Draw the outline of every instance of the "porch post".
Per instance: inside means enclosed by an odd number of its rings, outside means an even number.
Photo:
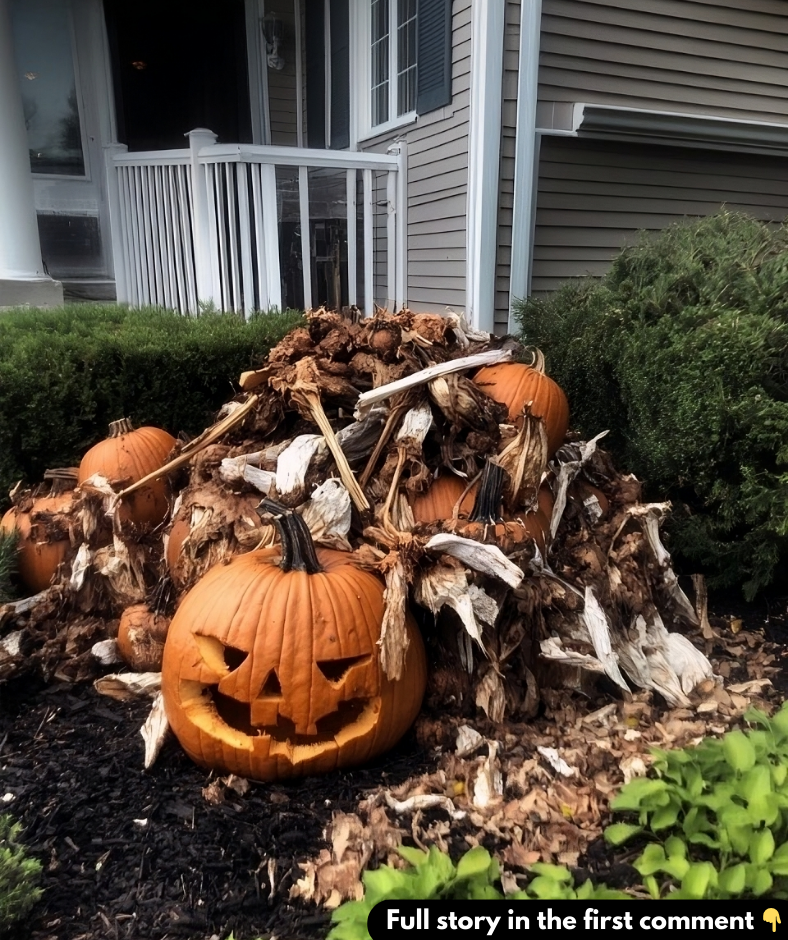
[[[42,261],[24,116],[16,69],[8,0],[0,0],[0,307],[27,304],[42,306],[63,305],[63,286],[45,274]]]
[[[205,165],[200,163],[198,157],[200,150],[215,144],[218,135],[204,128],[197,128],[187,133],[191,151],[192,213],[193,237],[198,307],[200,302],[215,303],[218,284],[215,284],[213,275],[214,263],[212,248]],[[221,306],[221,301],[216,305]]]

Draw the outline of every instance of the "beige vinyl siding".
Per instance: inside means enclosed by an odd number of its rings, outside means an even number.
[[[296,75],[295,12],[293,0],[266,0],[266,13],[274,13],[282,20],[284,32],[284,41],[279,53],[285,61],[284,69],[280,70],[270,68],[266,70],[268,86],[270,117],[271,145],[297,146],[297,117],[295,105],[296,99]]]
[[[566,278],[604,274],[617,250],[634,240],[639,229],[658,230],[685,217],[709,216],[724,206],[746,212],[763,220],[780,221],[788,215],[788,162],[778,158],[704,150],[582,141],[572,138],[546,138],[542,141],[535,231],[532,293],[541,294],[556,289]]]
[[[496,333],[508,332],[509,306],[509,287],[510,279],[515,157],[521,4],[519,0],[506,0],[504,39],[501,137],[497,239],[497,252],[495,276],[495,307],[494,320]]]
[[[788,122],[788,4],[783,0],[714,0],[543,0],[542,31],[539,78],[540,124],[550,119],[552,102],[585,102],[649,109],[699,113],[770,122]]]
[[[454,0],[452,10],[452,102],[445,107],[423,115],[412,125],[362,143],[359,149],[383,152],[394,140],[405,137],[408,145],[408,302],[411,309],[429,312],[444,312],[447,305],[459,311],[465,308],[465,290],[468,139],[471,33],[471,0]],[[375,299],[379,302],[386,289],[378,280],[386,269],[376,258]],[[381,224],[379,212],[376,222],[376,248],[385,243],[385,218],[382,222],[383,231],[378,239]]]

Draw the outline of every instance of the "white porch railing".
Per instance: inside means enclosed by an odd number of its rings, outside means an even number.
[[[310,210],[310,172],[345,173],[344,206],[348,257],[342,263],[348,303],[371,315],[376,298],[391,311],[406,305],[407,210],[406,143],[397,143],[385,154],[217,143],[214,133],[200,128],[189,133],[190,149],[129,153],[123,144],[108,147],[107,174],[117,299],[135,306],[159,305],[197,314],[203,304],[244,314],[283,306],[280,236],[283,196],[276,168],[296,168],[300,251],[304,308],[310,308],[317,297],[312,274],[311,223],[320,217]],[[385,200],[375,200],[375,192],[385,192]],[[359,290],[359,272],[363,272],[363,288]],[[361,220],[361,238],[356,234]]]

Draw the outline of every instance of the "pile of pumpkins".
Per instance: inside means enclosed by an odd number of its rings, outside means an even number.
[[[427,660],[420,632],[409,612],[407,617],[408,651],[400,680],[386,677],[378,654],[384,611],[384,584],[377,575],[358,566],[350,553],[315,547],[302,516],[271,500],[263,500],[260,508],[274,520],[280,536],[277,546],[250,551],[214,567],[182,598],[170,624],[141,606],[124,611],[118,641],[121,652],[139,666],[156,668],[163,644],[162,689],[167,717],[182,746],[194,761],[207,768],[263,781],[322,772],[366,762],[395,744],[409,728],[420,709],[427,681]],[[500,478],[468,489],[460,479],[445,472],[436,477],[427,491],[410,499],[417,524],[462,519],[463,535],[509,546],[532,538],[543,552],[553,507],[551,489],[543,484],[533,511],[500,515]],[[570,415],[565,394],[542,370],[513,362],[480,369],[472,380],[489,396],[507,407],[509,422],[522,425],[525,405],[544,422],[550,457],[564,441]],[[163,466],[177,443],[167,431],[146,427],[135,430],[126,419],[113,423],[108,438],[89,450],[80,463],[75,482],[83,487],[98,472],[117,488],[137,481]],[[66,509],[75,496],[58,485],[24,511],[14,507],[2,518],[1,529],[19,531],[19,573],[31,591],[45,590],[67,556],[69,539],[49,540],[43,520]],[[151,528],[163,525],[170,510],[167,480],[162,477],[122,501],[119,511],[122,521]],[[173,564],[187,531],[171,530],[168,562]],[[150,661],[139,655],[146,642],[150,644]]]

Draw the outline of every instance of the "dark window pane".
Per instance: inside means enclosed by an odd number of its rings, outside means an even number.
[[[60,0],[11,0],[11,15],[16,61],[19,72],[19,83],[27,129],[32,171],[36,173],[84,176],[85,171],[72,48],[72,31],[69,4]]]

